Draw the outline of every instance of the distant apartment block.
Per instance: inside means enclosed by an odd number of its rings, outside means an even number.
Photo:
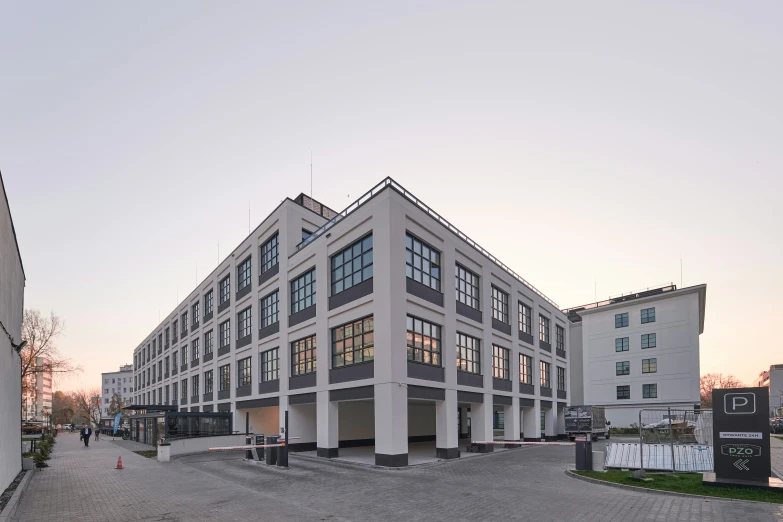
[[[53,385],[52,378],[51,363],[48,359],[37,357],[35,363],[35,369],[28,374],[25,389],[22,398],[22,419],[30,421],[48,421],[48,416],[52,411]]]
[[[114,416],[110,410],[112,400],[115,395],[121,400],[121,406],[130,405],[133,400],[134,389],[133,384],[133,364],[128,364],[120,367],[118,371],[114,372],[101,373],[101,425],[107,427],[113,427]]]

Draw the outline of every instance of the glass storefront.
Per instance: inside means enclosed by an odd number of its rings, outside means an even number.
[[[156,446],[161,439],[175,439],[225,435],[232,434],[232,422],[233,416],[231,412],[178,412],[174,406],[130,406],[125,409],[136,411],[130,418],[130,425],[131,439],[141,443]]]

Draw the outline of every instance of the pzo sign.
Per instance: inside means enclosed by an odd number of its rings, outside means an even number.
[[[739,480],[763,483],[768,483],[771,472],[768,410],[769,412],[769,392],[767,388],[742,388],[738,389],[719,389],[713,391],[713,451],[716,479]]]

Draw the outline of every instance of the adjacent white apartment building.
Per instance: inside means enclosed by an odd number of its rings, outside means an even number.
[[[770,396],[770,407],[771,409],[770,416],[779,416],[783,415],[783,364],[776,364],[770,366],[769,370],[762,371],[754,383],[756,387],[768,387]]]
[[[119,371],[103,373],[101,375],[101,426],[113,427],[113,420],[114,416],[109,412],[112,399],[116,392],[122,400],[123,405],[130,405],[133,401],[134,396],[133,371],[133,364],[128,364],[119,367]]]
[[[284,201],[134,349],[135,405],[174,404],[184,411],[233,411],[235,426],[242,426],[247,412],[254,433],[278,434],[287,409],[293,451],[316,451],[320,457],[337,457],[343,448],[371,445],[378,465],[406,466],[411,443],[441,458],[459,458],[460,439],[479,441],[555,438],[564,434],[562,408],[569,402],[569,333],[567,318],[557,305],[394,181],[388,177],[338,215],[305,195]],[[491,451],[491,445],[479,445],[480,451]]]
[[[30,372],[26,379],[26,385],[22,397],[22,419],[32,421],[47,421],[52,411],[53,387],[51,364],[50,360],[42,357],[37,357],[35,361],[35,370]]]
[[[20,449],[21,445],[21,359],[18,352],[21,339],[24,302],[25,275],[4,184],[0,173],[0,190],[3,194],[0,198],[0,420],[0,493],[5,489],[22,469]]]
[[[706,284],[679,289],[674,284],[565,310],[570,320],[571,374],[572,403],[605,406],[607,419],[616,427],[626,427],[639,421],[639,411],[644,408],[700,408],[700,369],[699,336],[704,330]]]

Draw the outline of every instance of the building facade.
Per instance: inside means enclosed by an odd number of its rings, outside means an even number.
[[[783,364],[770,365],[769,370],[762,371],[754,383],[758,387],[768,387],[770,396],[770,407],[771,409],[770,416],[783,416]]]
[[[51,364],[48,358],[37,357],[35,363],[35,370],[29,373],[26,379],[26,383],[22,397],[22,418],[27,421],[35,421],[46,422],[52,410],[53,386]]]
[[[292,451],[315,451],[322,457],[337,457],[341,447],[373,445],[377,465],[399,466],[408,464],[409,443],[431,443],[434,457],[457,458],[460,437],[480,441],[555,438],[565,433],[562,409],[569,401],[569,333],[566,317],[556,304],[388,177],[339,215],[303,195],[283,201],[134,351],[135,404],[175,404],[185,411],[233,411],[235,426],[242,426],[248,412],[252,431],[277,435],[288,410]]]
[[[22,465],[20,452],[21,442],[21,360],[18,350],[21,340],[24,300],[25,276],[5,188],[0,173],[0,190],[3,194],[0,198],[0,326],[0,392],[0,440],[0,493],[10,484],[21,470]]]
[[[704,328],[706,285],[677,289],[675,285],[667,286],[566,310],[570,321],[572,361],[571,384],[573,404],[606,406],[606,418],[616,427],[625,427],[639,423],[640,409],[664,409],[668,408],[693,409],[700,406],[700,370],[699,337]]]
[[[101,425],[107,427],[113,427],[114,415],[110,414],[112,398],[117,394],[122,403],[120,407],[132,404],[134,397],[134,388],[133,379],[134,373],[132,364],[120,366],[119,371],[105,373],[101,373]]]

